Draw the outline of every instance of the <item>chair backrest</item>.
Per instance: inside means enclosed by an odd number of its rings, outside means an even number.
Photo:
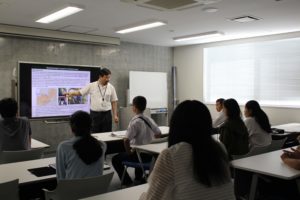
[[[17,179],[13,180],[8,182],[0,183],[0,199],[6,200],[19,200],[19,187],[18,189],[19,184],[19,180]]]
[[[285,138],[276,140],[273,139],[272,141],[270,146],[269,144],[269,148],[268,151],[273,151],[282,149],[282,148],[284,145],[287,139],[288,138]]]
[[[265,153],[269,152],[269,149],[271,145],[267,145],[269,146],[257,147],[253,147],[247,154],[243,155],[232,155],[232,157],[235,161],[235,159],[239,159],[252,156]]]
[[[265,153],[269,152],[269,149],[270,145],[266,146],[260,147],[254,147],[249,151],[250,152],[246,154],[247,156],[247,157],[256,155]]]
[[[4,151],[0,152],[0,162],[1,164],[8,163],[24,161],[38,159],[42,158],[43,154],[43,153],[45,150],[45,148],[35,148],[35,149],[16,151]]]
[[[73,200],[81,198],[83,198],[100,194],[107,192],[109,186],[113,176],[114,172],[111,172],[100,176],[78,179],[62,180],[58,181],[57,187],[55,190],[51,191],[45,191],[45,199],[48,200]]]

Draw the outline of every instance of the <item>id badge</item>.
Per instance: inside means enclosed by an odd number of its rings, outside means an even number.
[[[107,103],[106,102],[102,102],[101,105],[101,107],[106,108],[107,107]]]

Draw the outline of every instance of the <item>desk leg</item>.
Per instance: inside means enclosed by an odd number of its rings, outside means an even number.
[[[257,187],[258,178],[258,174],[253,173],[251,184],[250,192],[249,196],[249,200],[255,200],[255,196]]]

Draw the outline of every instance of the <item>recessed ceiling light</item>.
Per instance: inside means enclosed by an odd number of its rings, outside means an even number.
[[[42,18],[36,21],[36,22],[41,23],[50,23],[58,20],[71,15],[83,10],[84,9],[76,6],[69,6],[65,8],[53,13]]]
[[[174,37],[173,40],[178,42],[190,40],[200,39],[204,39],[208,38],[213,37],[224,35],[224,34],[218,31],[213,31],[209,32],[197,34],[189,35],[186,36]]]
[[[124,34],[127,33],[143,30],[152,28],[164,25],[168,24],[167,23],[162,21],[159,21],[155,20],[157,21],[150,20],[152,21],[148,21],[137,24],[132,25],[120,28],[116,30],[116,33]]]
[[[238,23],[243,23],[255,21],[259,20],[261,19],[256,17],[250,16],[240,16],[242,17],[238,17],[230,19],[231,21],[240,22]]]

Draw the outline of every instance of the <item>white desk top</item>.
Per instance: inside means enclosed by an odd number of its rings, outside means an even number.
[[[300,123],[287,123],[289,124],[285,124],[274,126],[271,127],[273,128],[282,129],[286,132],[288,133],[292,133],[297,132],[295,133],[300,133]]]
[[[113,133],[111,132],[107,132],[103,133],[96,133],[92,134],[96,139],[106,142],[121,140],[122,140],[122,137],[117,137],[110,135]],[[159,127],[162,133],[162,135],[167,135],[169,131],[169,127],[165,126],[161,126]],[[120,135],[122,135],[122,133],[125,137],[126,131],[127,130],[122,130],[124,131],[114,131],[114,133],[116,133]]]
[[[31,148],[44,148],[51,147],[49,145],[39,141],[32,138],[31,141]]]
[[[168,147],[168,146],[167,142],[161,142],[163,143],[158,143],[143,145],[132,145],[130,146],[138,150],[145,151],[153,153],[157,153],[158,154],[162,152],[162,151]],[[215,134],[211,136],[213,137],[216,141],[219,141],[219,134]]]
[[[50,158],[40,159],[27,161],[4,164],[0,164],[0,182],[4,182],[9,181],[15,179],[19,179],[19,184],[37,181],[48,179],[57,177],[55,176],[57,175],[52,175],[40,177],[37,177],[29,172],[28,169],[49,166],[49,164],[55,163],[55,157]]]
[[[168,145],[167,142],[164,142],[160,143],[151,144],[143,145],[132,145],[130,146],[138,150],[145,151],[158,154],[162,152],[163,150],[167,148]]]
[[[148,184],[144,184],[139,186],[131,187],[129,188],[116,191],[103,194],[90,197],[82,199],[83,200],[138,200],[142,193],[147,191],[148,187]]]
[[[231,162],[234,168],[240,169],[265,175],[269,175],[270,176],[288,180],[294,179],[298,177],[300,177],[300,171],[298,170],[293,169],[284,164],[281,159],[280,156],[283,152],[282,150],[277,150],[279,151],[275,151],[267,153],[249,157],[241,159],[235,160]]]

